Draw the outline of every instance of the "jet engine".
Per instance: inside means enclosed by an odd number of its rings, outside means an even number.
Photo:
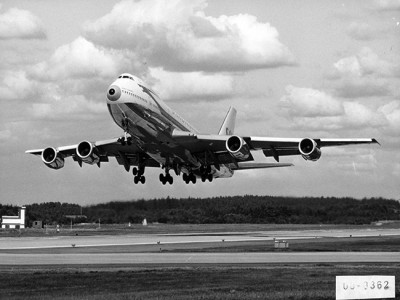
[[[76,152],[80,159],[84,162],[91,165],[96,164],[100,161],[100,157],[96,148],[93,144],[87,141],[81,141],[83,142],[79,143],[76,149]]]
[[[47,166],[50,168],[55,169],[59,169],[63,167],[64,167],[64,159],[55,148],[49,147],[45,149],[44,149],[42,153],[42,160],[45,164]]]
[[[250,155],[250,150],[248,145],[247,144],[241,137],[237,136],[230,136],[226,142],[226,148],[231,155],[235,158],[242,161],[247,159]]]
[[[302,156],[305,160],[317,161],[321,156],[321,151],[316,142],[312,139],[308,138],[305,138],[300,141],[298,148]]]

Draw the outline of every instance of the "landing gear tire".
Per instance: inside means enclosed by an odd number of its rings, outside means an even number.
[[[189,179],[194,185],[196,182],[196,177],[192,172],[189,177]]]
[[[134,183],[137,184],[140,182],[141,184],[145,184],[146,180],[145,176],[136,175],[134,178]]]
[[[138,173],[138,170],[135,166],[132,170],[132,173],[135,177]]]
[[[141,176],[144,174],[144,167],[139,167],[138,171],[138,175]]]
[[[190,176],[188,174],[184,173],[183,173],[182,177],[185,183],[188,184],[189,184],[190,180]]]

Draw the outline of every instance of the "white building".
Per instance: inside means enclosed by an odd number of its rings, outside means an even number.
[[[24,206],[22,206],[19,211],[18,216],[2,216],[2,219],[1,228],[5,228],[16,229],[25,228],[25,213],[26,207]]]

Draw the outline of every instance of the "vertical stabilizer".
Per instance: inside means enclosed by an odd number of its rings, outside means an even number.
[[[235,126],[236,114],[237,113],[235,108],[231,107],[230,107],[222,125],[220,129],[218,134],[221,135],[233,135]]]

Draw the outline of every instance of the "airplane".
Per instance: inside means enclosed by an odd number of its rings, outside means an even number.
[[[173,185],[173,177],[169,174],[172,169],[177,176],[182,175],[183,181],[188,185],[191,181],[194,185],[197,180],[212,182],[214,178],[227,178],[232,177],[235,171],[243,170],[294,166],[290,163],[279,163],[280,157],[292,155],[301,155],[305,160],[314,161],[320,160],[322,147],[375,143],[379,144],[377,140],[373,138],[338,139],[314,138],[292,138],[241,136],[234,134],[236,115],[236,108],[230,107],[222,124],[218,134],[202,134],[163,102],[156,92],[140,79],[128,73],[123,73],[109,87],[107,91],[107,104],[108,110],[115,123],[124,130],[124,135],[117,138],[93,142],[86,140],[74,145],[31,150],[25,151],[30,154],[39,155],[46,166],[53,169],[63,169],[65,158],[70,157],[82,167],[82,163],[100,166],[102,162],[109,162],[109,157],[114,157],[129,173],[131,166],[135,184],[144,184],[146,180],[144,174],[146,168],[156,167],[164,170],[158,177],[163,186],[167,183]],[[262,151],[265,157],[273,157],[277,163],[261,162],[255,162],[252,151]]]

